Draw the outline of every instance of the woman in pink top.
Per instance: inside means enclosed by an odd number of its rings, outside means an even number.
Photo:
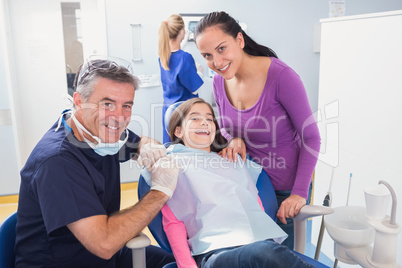
[[[276,54],[269,48],[256,43],[244,32],[236,21],[225,12],[214,12],[207,15],[198,23],[195,34],[196,43],[209,68],[217,73],[214,78],[214,94],[219,114],[222,135],[229,141],[229,146],[220,153],[230,160],[237,161],[235,155],[240,154],[244,160],[247,153],[258,163],[263,167],[270,177],[277,195],[279,209],[277,215],[279,224],[290,236],[284,243],[293,249],[293,223],[292,218],[298,214],[302,206],[306,204],[313,171],[316,164],[320,146],[320,138],[318,128],[312,113],[303,84],[295,71],[278,59]]]

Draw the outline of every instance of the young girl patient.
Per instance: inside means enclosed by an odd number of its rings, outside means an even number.
[[[214,267],[218,268],[231,267],[312,267],[284,246],[280,244],[287,236],[277,224],[266,214],[259,198],[256,183],[262,167],[248,160],[244,163],[239,156],[237,163],[228,161],[217,154],[224,146],[226,142],[219,132],[219,127],[211,106],[202,99],[194,98],[182,103],[172,114],[169,125],[169,133],[173,144],[168,148],[168,152],[174,155],[181,168],[176,189],[172,197],[162,209],[163,221],[163,226],[179,268],[186,267]],[[146,180],[149,175],[145,169],[141,172]]]

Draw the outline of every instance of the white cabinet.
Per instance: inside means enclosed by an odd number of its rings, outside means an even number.
[[[358,205],[365,206],[363,188],[370,185],[376,185],[379,180],[385,180],[393,187],[400,202],[402,202],[402,17],[402,11],[388,12],[321,20],[321,47],[319,93],[319,125],[322,138],[322,146],[316,170],[315,203],[321,204],[331,184],[332,185],[333,207],[346,205],[349,178],[349,174],[353,173],[350,192],[349,205]],[[327,235],[324,239],[323,250],[327,256],[333,257],[332,240]],[[402,225],[402,206],[398,206],[397,222]],[[402,249],[402,238],[400,234],[397,247]],[[398,254],[397,262],[402,265],[402,254]],[[318,229],[317,220],[313,229]]]

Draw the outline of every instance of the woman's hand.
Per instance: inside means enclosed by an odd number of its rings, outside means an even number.
[[[229,142],[228,146],[218,153],[221,156],[231,162],[233,160],[236,164],[237,160],[237,154],[240,154],[241,157],[244,162],[246,159],[246,147],[244,142],[243,139],[239,138],[234,138]]]
[[[286,218],[293,218],[299,213],[301,208],[306,204],[306,199],[298,195],[292,194],[282,202],[277,214],[277,218],[283,223],[285,224],[287,223]]]

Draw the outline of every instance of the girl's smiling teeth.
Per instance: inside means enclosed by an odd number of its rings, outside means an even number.
[[[204,134],[209,135],[210,133],[210,131],[206,130],[199,130],[194,133],[199,134]]]

